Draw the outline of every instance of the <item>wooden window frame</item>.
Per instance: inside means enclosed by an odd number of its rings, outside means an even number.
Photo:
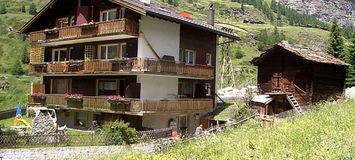
[[[112,46],[116,46],[117,48],[116,56],[112,59],[118,58],[121,58],[122,56],[122,54],[120,50],[121,48],[120,44],[101,44],[103,45],[98,45],[97,54],[97,59],[106,60],[112,60],[110,59],[108,59],[108,47]],[[101,59],[101,47],[104,47],[102,46],[106,47],[106,51],[105,55],[106,53],[105,59]]]
[[[116,18],[115,18],[116,20],[119,16],[118,13],[118,9],[117,8],[111,9],[100,11],[100,22],[103,22],[112,21],[108,19],[110,11],[111,12],[116,12]],[[104,17],[108,20],[103,20],[103,14],[106,13],[107,13],[106,17]],[[113,18],[112,20],[114,20]]]
[[[119,49],[120,58],[124,57],[123,56],[123,51],[122,53],[123,49],[123,46],[126,46],[127,58],[128,56],[127,47],[127,43],[121,43],[119,44],[120,48],[119,47],[120,51]]]
[[[119,92],[120,92],[120,86],[121,88],[120,83],[120,81],[124,81],[124,85],[126,83],[125,79],[96,79],[96,96],[99,96],[99,81],[116,81],[116,86],[117,84],[116,91],[117,91],[116,95],[120,95],[121,96]]]
[[[59,51],[60,54],[60,51],[64,51],[64,49],[67,53],[65,54],[68,54],[68,49],[66,48],[55,48],[57,49],[53,49],[52,52],[52,62],[61,62],[60,59],[60,55],[59,53],[57,59],[58,57],[58,61],[55,61],[55,57],[54,59],[55,55],[55,52],[58,51]],[[70,57],[69,58],[70,60]]]

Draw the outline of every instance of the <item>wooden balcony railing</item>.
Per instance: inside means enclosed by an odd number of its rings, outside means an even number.
[[[184,99],[162,100],[150,100],[130,99],[129,103],[116,106],[108,102],[106,97],[94,96],[84,96],[82,102],[82,106],[76,107],[74,109],[90,110],[97,111],[122,112],[149,112],[147,113],[156,112],[175,112],[192,111],[211,112],[213,109],[213,99]],[[45,105],[50,106],[57,106],[69,108],[69,104],[68,100],[66,100],[64,95],[51,94],[47,94],[45,100]],[[33,99],[29,99],[29,103],[33,103]]]
[[[130,59],[118,60],[99,60],[67,62],[58,62],[45,64],[30,64],[30,74],[54,73],[62,73],[85,74],[92,74],[104,72],[113,73],[118,73],[122,72],[127,73],[137,73],[160,74],[177,75],[193,77],[209,78],[213,78],[214,72],[214,67],[210,66],[202,65],[189,65],[172,61],[168,61],[152,59],[142,58],[128,58]],[[47,69],[47,71],[44,70]]]
[[[97,23],[78,26],[73,26],[55,29],[33,32],[30,33],[30,41],[34,43],[38,43],[50,41],[54,41],[70,39],[85,38],[89,37],[100,36],[110,34],[126,34],[134,36],[137,36],[139,31],[138,23],[132,20],[126,19],[119,19],[105,22],[99,22]]]

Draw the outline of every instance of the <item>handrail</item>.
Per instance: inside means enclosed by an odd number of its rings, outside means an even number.
[[[294,83],[294,87],[299,90],[303,92],[305,94],[307,94],[307,92],[306,92],[300,88],[300,87],[295,84]]]

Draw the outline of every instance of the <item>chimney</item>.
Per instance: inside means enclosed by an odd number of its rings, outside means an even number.
[[[180,16],[188,19],[192,19],[192,16],[193,14],[187,11],[183,11],[179,13]]]
[[[214,14],[215,11],[213,7],[213,3],[212,5],[210,5],[208,12],[208,18],[207,16],[208,20],[207,23],[210,25],[214,26],[215,20],[215,14],[214,16],[215,12]]]

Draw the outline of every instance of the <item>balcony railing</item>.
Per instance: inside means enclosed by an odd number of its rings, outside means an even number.
[[[42,31],[32,32],[30,34],[30,41],[34,43],[38,43],[52,41],[83,38],[99,36],[111,34],[126,34],[134,36],[137,36],[139,31],[138,23],[132,20],[126,19],[119,19],[105,22],[100,22],[92,24],[88,24],[79,26],[73,26],[61,28],[51,29]]]
[[[213,109],[213,99],[184,99],[162,100],[150,100],[130,99],[124,104],[120,104],[116,105],[109,102],[106,97],[96,96],[83,96],[81,103],[77,106],[73,107],[69,104],[72,103],[66,99],[64,95],[48,94],[45,96],[45,100],[41,101],[37,101],[33,98],[29,96],[29,103],[35,104],[36,102],[43,103],[42,105],[51,106],[61,107],[71,109],[85,110],[96,111],[119,112],[133,112],[137,113],[140,112],[144,113],[157,112],[173,112],[192,111],[211,112]]]
[[[122,60],[102,60],[80,61],[58,62],[50,63],[34,64],[30,64],[29,74],[83,74],[108,73],[112,73],[114,74],[119,73],[139,73],[158,74],[177,75],[193,77],[206,78],[213,78],[214,72],[214,67],[205,65],[188,65],[188,64],[171,61],[160,60],[144,58],[130,58]]]

